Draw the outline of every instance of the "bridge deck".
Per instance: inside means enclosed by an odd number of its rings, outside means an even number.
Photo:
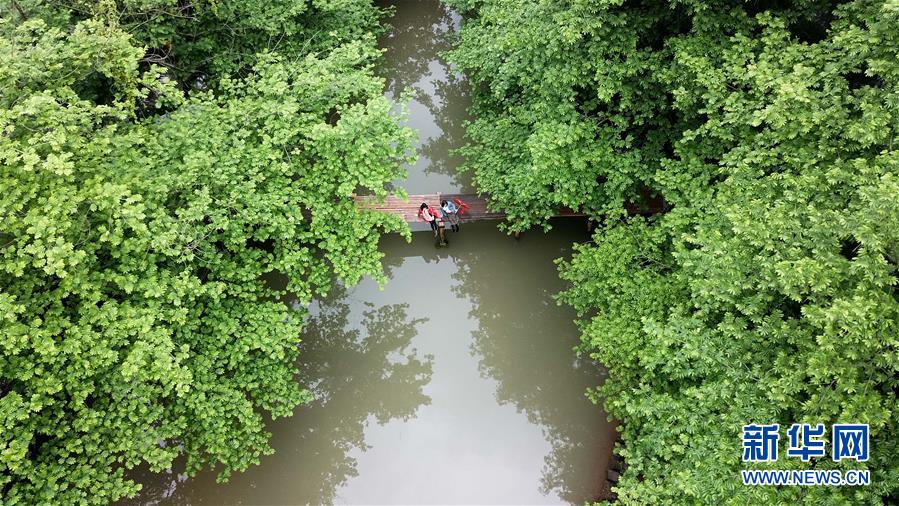
[[[421,203],[427,203],[429,207],[436,210],[439,206],[441,200],[450,200],[458,198],[470,207],[462,217],[463,221],[490,220],[500,220],[505,218],[505,213],[487,211],[488,198],[474,194],[438,194],[412,195],[406,200],[388,196],[383,202],[374,197],[362,196],[355,197],[357,203],[366,208],[399,215],[408,223],[414,223],[419,222],[418,213]],[[556,216],[582,216],[584,214],[565,209],[558,212]]]

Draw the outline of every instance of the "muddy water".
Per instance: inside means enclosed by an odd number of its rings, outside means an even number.
[[[390,281],[382,291],[369,279],[350,289],[338,286],[328,299],[316,302],[302,342],[301,381],[315,394],[315,402],[297,409],[293,417],[270,423],[274,453],[246,472],[232,476],[230,483],[218,484],[210,471],[188,480],[173,472],[145,479],[145,489],[136,502],[143,504],[462,504],[515,504],[582,503],[603,494],[605,472],[613,431],[601,409],[588,402],[583,391],[601,381],[604,370],[575,356],[571,348],[578,342],[572,312],[556,305],[551,296],[561,288],[552,260],[567,255],[573,242],[585,240],[583,222],[561,220],[550,234],[528,233],[518,242],[496,231],[494,223],[464,224],[460,233],[451,235],[449,248],[435,248],[430,232],[416,232],[410,245],[397,236],[385,237],[380,244]],[[447,151],[460,144],[467,97],[463,79],[453,75],[438,54],[448,47],[447,37],[459,19],[434,1],[418,3],[400,1],[393,34],[384,38],[390,94],[409,86],[415,93],[409,124],[421,130],[423,156],[405,186],[412,192],[465,190],[467,183],[453,174],[457,161]]]
[[[389,21],[392,29],[381,38],[380,45],[386,50],[380,74],[387,79],[387,96],[398,100],[405,91],[412,95],[407,103],[409,115],[407,124],[419,132],[417,163],[408,168],[408,179],[396,182],[412,193],[464,193],[472,191],[469,174],[458,174],[456,169],[462,161],[460,157],[452,155],[451,150],[464,144],[464,122],[469,118],[467,111],[470,104],[467,83],[462,75],[454,71],[441,55],[452,48],[452,35],[460,26],[461,16],[446,8],[437,0],[398,0],[376,2],[382,7],[393,7],[394,15]]]

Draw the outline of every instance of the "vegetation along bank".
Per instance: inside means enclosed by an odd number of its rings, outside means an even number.
[[[0,217],[0,493],[5,504],[103,504],[137,491],[125,474],[140,464],[161,472],[183,453],[189,474],[217,465],[223,479],[270,454],[264,420],[289,414],[310,396],[295,382],[297,342],[305,312],[285,307],[261,277],[274,270],[290,276],[287,288],[304,302],[327,291],[335,276],[352,285],[364,275],[382,276],[377,241],[382,232],[406,230],[397,218],[358,210],[350,195],[359,189],[385,195],[385,183],[403,177],[400,163],[410,157],[411,130],[402,127],[382,93],[384,81],[373,74],[381,12],[366,0],[334,2],[257,1],[188,3],[163,0],[52,3],[18,0],[3,5],[0,46]]]
[[[591,243],[578,246],[573,261],[560,263],[560,273],[571,285],[559,298],[580,312],[581,350],[610,367],[609,380],[590,394],[623,424],[623,446],[618,450],[629,465],[616,488],[621,501],[633,504],[892,504],[899,501],[899,277],[899,1],[883,1],[545,1],[454,0],[449,2],[468,16],[452,58],[472,80],[474,121],[467,129],[472,142],[464,151],[476,185],[509,214],[511,231],[546,224],[546,215],[559,206],[582,208],[602,222]],[[741,427],[746,423],[870,423],[872,485],[864,487],[748,487],[740,484]],[[648,218],[623,216],[622,206],[654,195],[663,197],[671,211]],[[826,458],[804,463],[800,459],[779,460],[777,468],[827,469],[859,466]]]

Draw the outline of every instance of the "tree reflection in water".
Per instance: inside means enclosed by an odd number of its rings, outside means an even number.
[[[421,131],[420,159],[411,174],[441,175],[445,183],[430,177],[426,184],[450,184],[461,192],[470,190],[470,176],[457,172],[463,158],[451,154],[451,150],[464,145],[464,122],[470,118],[466,109],[470,106],[467,81],[461,73],[455,73],[442,55],[453,47],[454,33],[460,25],[461,17],[440,2],[428,1],[417,2],[396,0],[378,2],[383,7],[394,7],[395,14],[388,20],[392,29],[381,37],[380,46],[386,49],[382,74],[387,77],[387,95],[398,99],[406,89],[412,92],[410,125]],[[451,188],[410,188],[412,192],[446,191]],[[410,181],[414,187],[420,181]]]
[[[312,403],[298,408],[292,418],[268,422],[273,435],[271,443],[276,452],[245,472],[234,474],[227,484],[216,484],[214,472],[205,472],[188,481],[176,473],[144,474],[136,478],[144,484],[144,491],[132,502],[142,504],[169,503],[275,503],[289,496],[294,503],[327,504],[341,501],[334,494],[347,480],[357,475],[356,460],[350,453],[368,450],[363,432],[368,424],[413,417],[419,408],[431,402],[421,388],[430,381],[433,357],[420,355],[409,344],[426,318],[409,319],[406,304],[375,305],[369,302],[359,302],[347,297],[346,290],[338,285],[326,301],[314,304],[302,338],[299,381],[313,392],[315,399]],[[383,396],[384,391],[393,392],[390,396]]]
[[[415,349],[408,349],[410,340],[417,334],[417,326],[427,319],[408,319],[406,304],[392,304],[378,307],[365,301],[361,322],[357,327],[350,322],[350,308],[346,303],[345,294],[338,294],[319,306],[317,313],[310,321],[305,334],[300,363],[301,383],[310,385],[316,399],[307,409],[321,416],[311,416],[313,423],[306,427],[306,434],[316,436],[308,438],[318,446],[313,452],[315,462],[304,466],[307,474],[303,481],[320,486],[315,496],[304,497],[301,501],[316,504],[335,502],[334,492],[351,477],[357,476],[356,461],[349,454],[352,449],[365,450],[364,428],[371,420],[383,425],[393,419],[407,420],[414,416],[419,407],[430,403],[430,399],[422,391],[422,387],[429,382],[432,370],[432,357],[418,357]],[[303,487],[303,493],[311,493],[310,487]],[[381,395],[385,391],[390,391],[392,396]],[[321,431],[329,435],[316,434]]]
[[[459,283],[453,288],[459,296],[469,299],[474,307],[469,316],[478,321],[478,328],[473,334],[472,355],[478,357],[481,375],[497,381],[496,399],[500,404],[510,403],[526,414],[530,422],[541,426],[553,450],[545,456],[540,491],[547,495],[555,494],[566,503],[579,504],[605,495],[605,471],[614,434],[613,426],[605,422],[606,416],[600,407],[592,405],[585,397],[586,390],[599,384],[606,375],[605,368],[586,359],[576,359],[572,347],[577,344],[577,330],[572,322],[575,316],[569,308],[556,306],[553,295],[563,288],[554,270],[546,267],[556,258],[569,255],[572,241],[583,238],[583,223],[579,220],[557,221],[555,230],[548,234],[525,234],[520,244],[482,241],[485,246],[455,254],[458,270],[454,277]],[[516,245],[527,249],[527,254],[515,252]],[[529,311],[515,307],[524,304]],[[523,295],[510,298],[509,293]]]
[[[469,103],[468,89],[467,82],[462,76],[455,74],[448,74],[446,79],[435,82],[435,93],[439,100],[439,105],[428,104],[441,135],[430,137],[420,148],[420,154],[432,162],[425,168],[425,172],[431,174],[441,174],[451,177],[455,185],[461,188],[465,188],[470,185],[470,175],[458,171],[464,160],[461,156],[453,154],[453,150],[464,144],[464,137],[465,133],[464,124],[469,118],[466,109]]]

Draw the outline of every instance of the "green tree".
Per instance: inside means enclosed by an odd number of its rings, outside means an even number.
[[[477,189],[490,194],[493,206],[507,211],[510,230],[522,230],[547,223],[561,205],[598,215],[617,212],[625,201],[631,200],[650,184],[677,119],[668,113],[667,94],[657,74],[664,58],[653,49],[668,36],[687,30],[683,22],[671,22],[671,8],[662,2],[648,2],[632,7],[615,8],[620,2],[588,1],[449,2],[468,14],[459,46],[449,54],[473,82],[473,121],[466,131],[472,142],[461,150],[467,161],[463,169],[472,171]]]
[[[156,472],[169,467],[177,456],[184,454],[189,475],[206,466],[217,466],[222,480],[270,453],[264,419],[288,415],[310,396],[296,381],[296,354],[306,310],[284,306],[263,278],[270,272],[283,272],[301,303],[326,293],[334,277],[351,284],[367,274],[383,280],[377,243],[381,231],[406,231],[397,218],[357,209],[351,195],[358,190],[386,195],[385,185],[404,175],[400,165],[411,157],[411,130],[401,127],[371,66],[379,54],[370,37],[309,54],[259,54],[244,77],[219,76],[216,91],[183,94],[168,72],[140,61],[147,53],[116,23],[99,15],[62,29],[34,14],[3,22],[0,71],[0,315],[0,488],[5,503],[105,503],[133,493],[140,487],[127,478],[127,471],[144,464]]]
[[[572,284],[560,299],[578,309],[583,336],[582,350],[610,367],[609,379],[589,395],[622,422],[624,446],[618,450],[629,466],[617,488],[620,500],[635,504],[885,504],[899,499],[899,415],[895,412],[899,382],[899,192],[895,143],[899,129],[899,4],[893,0],[843,2],[636,2],[586,1],[457,2],[470,16],[454,56],[475,83],[475,120],[468,129],[474,143],[465,150],[477,184],[514,217],[513,229],[542,223],[557,205],[580,207],[604,223],[591,244],[578,247],[574,259],[560,264],[561,276]],[[869,422],[872,433],[871,487],[744,487],[739,478],[742,424]],[[672,210],[647,219],[622,217],[621,203],[661,194]],[[853,464],[780,458],[774,468],[852,469]]]
[[[190,2],[175,0],[75,0],[68,2],[47,2],[43,0],[5,0],[16,4],[9,15],[13,18],[40,18],[54,26],[65,29],[83,20],[100,18],[119,26],[133,37],[137,45],[146,48],[140,62],[162,66],[186,88],[206,88],[224,76],[245,75],[251,72],[259,54],[273,51],[289,57],[301,57],[306,54],[328,52],[336,47],[353,41],[374,48],[376,38],[382,29],[380,20],[384,12],[367,0],[196,0]]]

